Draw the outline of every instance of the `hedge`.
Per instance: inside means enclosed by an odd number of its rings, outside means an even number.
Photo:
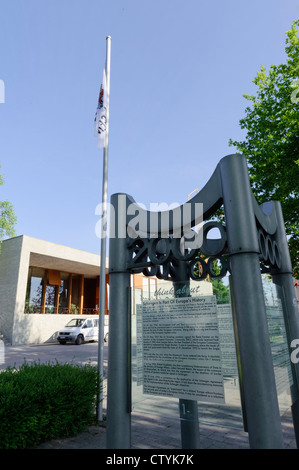
[[[89,364],[82,366],[67,363],[63,364],[55,363],[42,364],[34,362],[30,364],[25,362],[19,369],[9,367],[0,373],[0,449],[22,449],[35,447],[40,443],[48,440],[75,435],[94,422],[97,400],[100,384],[98,378],[97,368]]]

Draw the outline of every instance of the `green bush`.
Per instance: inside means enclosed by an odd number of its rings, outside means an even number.
[[[0,449],[16,449],[33,447],[46,440],[70,436],[76,434],[84,429],[94,421],[99,387],[97,367],[89,365],[80,366],[67,363],[42,364],[36,363],[29,364],[25,362],[19,369],[9,368],[0,373]]]

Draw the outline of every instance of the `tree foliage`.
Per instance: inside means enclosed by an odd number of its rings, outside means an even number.
[[[281,202],[294,272],[294,276],[299,277],[299,39],[298,35],[299,19],[292,23],[292,28],[286,32],[286,45],[285,49],[287,56],[286,63],[270,66],[268,73],[263,65],[252,82],[257,86],[256,95],[243,95],[252,105],[245,108],[245,118],[240,120],[240,126],[247,131],[245,141],[233,141],[231,138],[229,143],[237,148],[247,159],[252,189],[258,202],[262,203],[271,200],[277,200]]]
[[[11,237],[15,236],[15,230],[14,228],[17,220],[14,211],[12,204],[9,201],[5,200],[0,202],[0,244],[5,237]],[[2,175],[0,174],[0,185],[5,184]]]
[[[209,276],[208,281],[211,282],[213,289],[213,293],[217,298],[217,303],[221,304],[230,303],[230,291],[229,287],[225,285],[222,278],[214,278]],[[215,276],[219,276],[221,271],[221,266],[219,266],[218,259],[215,259],[212,263],[212,269]],[[201,263],[195,263],[193,267],[193,275],[198,278],[200,278],[202,271]],[[208,257],[202,254],[196,257],[195,259],[200,261],[204,260],[207,261]]]

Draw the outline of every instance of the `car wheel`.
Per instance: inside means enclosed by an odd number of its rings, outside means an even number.
[[[108,341],[108,337],[109,333],[105,333],[107,334],[104,336],[104,341],[107,342]]]
[[[78,335],[76,339],[75,344],[78,345],[82,344],[83,340],[83,339],[82,335]]]

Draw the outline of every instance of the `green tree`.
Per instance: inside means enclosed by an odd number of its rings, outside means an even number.
[[[213,289],[213,293],[217,298],[217,303],[230,303],[230,292],[229,287],[225,285],[222,278],[214,278],[209,276],[208,281],[212,283]],[[215,259],[212,264],[213,273],[217,276],[220,274],[221,268],[218,263],[218,259]],[[193,272],[194,276],[200,278],[201,272],[201,263],[195,263],[193,267]],[[200,261],[205,260],[205,261],[209,258],[203,255],[198,255],[195,259]]]
[[[229,143],[237,148],[239,152],[247,157],[248,166],[252,189],[259,203],[271,200],[277,200],[281,202],[295,278],[299,276],[299,120],[299,40],[298,35],[299,19],[292,23],[292,28],[286,32],[286,45],[285,49],[287,56],[286,63],[270,66],[269,73],[262,65],[253,82],[257,87],[256,95],[243,95],[252,105],[245,108],[245,117],[240,120],[240,126],[247,131],[244,141],[234,141],[230,139]]]
[[[228,286],[225,285],[222,278],[219,279],[215,278],[210,278],[210,282],[212,283],[213,289],[213,294],[216,295],[218,304],[223,304],[230,303],[230,292]]]
[[[2,240],[6,237],[11,237],[15,236],[15,230],[14,228],[17,220],[14,211],[12,204],[9,201],[5,200],[0,202],[0,248]],[[0,185],[4,185],[4,181],[2,176],[0,173]]]

